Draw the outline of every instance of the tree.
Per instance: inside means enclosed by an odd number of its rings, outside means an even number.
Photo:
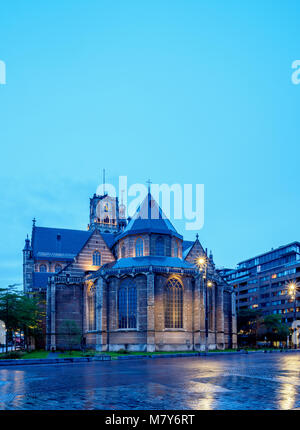
[[[268,340],[269,342],[280,341],[286,341],[289,334],[289,328],[286,323],[282,323],[280,315],[266,315],[262,321],[259,327],[257,335],[258,339],[264,340]]]
[[[12,337],[13,331],[18,330],[18,302],[20,298],[20,293],[16,291],[18,284],[10,285],[6,289],[0,288],[0,320],[4,321],[7,330],[6,335],[6,353],[8,350],[8,342]]]
[[[28,347],[28,337],[34,335],[39,332],[41,325],[42,311],[38,299],[33,296],[29,296],[17,290],[16,288],[19,284],[14,284],[0,290],[0,320],[4,321],[7,330],[6,343],[6,351],[8,351],[8,343],[9,339],[12,339],[14,331],[22,331],[24,334],[26,347]]]

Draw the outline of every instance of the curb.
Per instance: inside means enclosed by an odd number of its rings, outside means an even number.
[[[122,360],[147,359],[168,358],[173,358],[211,356],[238,355],[254,354],[271,353],[299,353],[300,351],[299,349],[297,350],[277,350],[269,351],[265,350],[253,351],[249,351],[245,350],[228,352],[204,352],[168,354],[139,355],[121,355],[116,357],[112,357],[105,354],[94,357],[77,357],[71,358],[33,359],[0,359],[0,366],[26,365],[43,364],[51,364],[74,363],[86,362],[101,361]]]
[[[84,362],[101,361],[111,361],[111,356],[107,355],[101,355],[96,357],[80,357],[68,358],[36,359],[0,359],[0,366],[21,365],[47,364],[51,364],[72,363]]]

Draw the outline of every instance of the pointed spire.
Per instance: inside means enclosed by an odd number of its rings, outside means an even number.
[[[200,240],[199,239],[199,234],[197,232],[196,237],[196,241]]]
[[[32,223],[32,227],[35,227],[36,225],[36,218],[34,217],[32,221],[33,225]]]
[[[30,251],[31,249],[30,242],[30,238],[29,240],[28,233],[25,240],[25,245],[23,251]]]

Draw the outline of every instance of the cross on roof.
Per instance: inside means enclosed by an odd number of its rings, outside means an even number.
[[[146,182],[148,185],[148,191],[150,194],[150,189],[152,182],[149,178]]]

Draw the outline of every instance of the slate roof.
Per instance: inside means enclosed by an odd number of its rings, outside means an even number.
[[[146,257],[124,258],[120,259],[116,262],[110,265],[106,268],[113,269],[126,268],[147,266],[151,265],[154,266],[167,267],[182,268],[186,268],[193,269],[194,267],[193,265],[179,258],[174,257],[156,256],[144,256]]]
[[[116,241],[128,235],[132,235],[144,233],[151,233],[166,234],[178,237],[178,238],[183,239],[183,238],[176,230],[170,221],[166,217],[161,209],[150,193],[148,193],[133,217],[128,224],[121,234],[117,236]]]
[[[48,260],[57,260],[72,261],[76,255],[77,255],[94,232],[94,230],[85,231],[79,230],[66,229],[42,227],[34,227],[33,231],[32,240],[33,257],[40,259],[44,258]],[[115,239],[115,235],[111,233],[100,233],[108,247],[111,248]]]

